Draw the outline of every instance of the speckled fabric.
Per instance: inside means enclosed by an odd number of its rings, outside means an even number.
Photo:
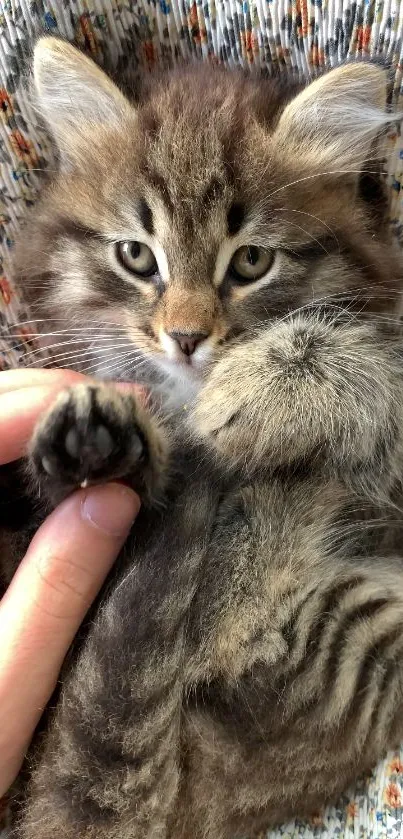
[[[267,67],[271,72],[298,71],[308,77],[316,73],[318,67],[334,65],[344,58],[382,55],[392,66],[391,100],[395,108],[403,107],[403,0],[218,0],[66,0],[56,0],[52,3],[39,0],[0,0],[0,369],[30,363],[30,354],[36,342],[11,280],[10,259],[14,239],[23,215],[35,202],[40,186],[41,173],[50,158],[50,142],[39,126],[24,90],[24,75],[32,41],[37,31],[45,29],[78,41],[98,60],[110,67],[125,67],[128,55],[147,71],[183,58],[245,65],[251,69]],[[362,779],[337,805],[321,813],[313,813],[310,823],[295,821],[267,834],[268,839],[353,837],[357,839],[401,839],[403,835],[403,747],[388,755],[368,778]],[[391,155],[389,178],[391,222],[399,239],[403,242],[403,206],[401,194],[403,171],[403,141],[397,127],[390,135]],[[14,350],[16,333],[20,347]]]

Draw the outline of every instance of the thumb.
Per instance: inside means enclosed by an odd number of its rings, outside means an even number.
[[[7,720],[7,726],[0,730],[0,797],[15,777],[34,729],[55,686],[64,657],[90,605],[94,599],[123,544],[139,509],[140,501],[133,491],[122,485],[113,483],[79,491],[64,501],[48,518],[37,532],[8,589],[0,604],[0,717]]]

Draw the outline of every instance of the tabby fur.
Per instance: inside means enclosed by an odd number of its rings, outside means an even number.
[[[234,839],[296,816],[307,817],[331,800],[403,737],[403,582],[401,484],[403,449],[403,358],[398,313],[402,282],[402,262],[389,234],[381,176],[384,132],[388,124],[385,71],[364,62],[338,67],[307,85],[257,78],[217,67],[195,66],[174,71],[131,101],[88,59],[63,42],[46,37],[35,49],[34,76],[39,105],[55,137],[60,164],[27,226],[16,259],[16,281],[54,348],[56,363],[97,374],[94,382],[65,390],[40,421],[30,446],[30,468],[48,510],[82,482],[124,477],[142,494],[143,507],[124,549],[65,666],[60,696],[42,737],[31,753],[32,775],[20,813],[18,836],[30,839]],[[235,283],[227,267],[235,250],[250,244],[274,253],[268,276],[251,283]],[[155,253],[159,274],[150,281],[131,275],[116,258],[116,242],[139,239]],[[149,406],[104,380],[108,378],[142,379],[149,387]],[[19,542],[3,529],[9,562],[19,562],[23,541],[17,509],[13,526]],[[173,334],[203,336],[191,357],[183,355]]]

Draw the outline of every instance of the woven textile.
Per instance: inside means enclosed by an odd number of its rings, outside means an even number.
[[[40,174],[50,157],[50,142],[39,126],[24,89],[24,75],[32,41],[38,29],[60,34],[78,42],[99,61],[110,67],[124,66],[127,55],[135,56],[139,66],[149,70],[182,58],[239,64],[255,69],[265,67],[274,72],[296,70],[308,77],[315,74],[318,67],[337,63],[344,58],[381,55],[391,63],[394,73],[392,100],[395,107],[403,106],[403,0],[358,0],[314,0],[175,0],[108,0],[56,0],[52,3],[39,0],[0,0],[0,368],[30,363],[32,326],[22,323],[27,316],[22,310],[11,279],[10,260],[14,238],[27,207],[34,205],[40,186]],[[294,822],[268,834],[270,838],[356,837],[360,839],[398,839],[403,836],[403,752],[403,747],[387,757],[369,778],[364,779],[333,808],[313,815],[310,823]],[[401,181],[403,174],[403,145],[398,128],[390,134],[391,156],[389,179],[391,222],[399,238],[403,241],[403,206],[401,196]],[[15,337],[11,338],[11,325],[22,343],[18,350],[13,349]]]

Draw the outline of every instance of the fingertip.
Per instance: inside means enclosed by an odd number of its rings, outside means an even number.
[[[94,527],[109,535],[119,537],[129,530],[138,514],[140,507],[140,500],[137,494],[127,486],[117,483],[112,483],[94,487],[86,491],[81,506],[81,514],[84,520],[88,522]]]

